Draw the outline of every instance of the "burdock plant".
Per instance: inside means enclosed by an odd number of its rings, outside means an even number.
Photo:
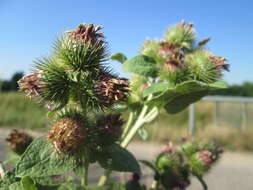
[[[48,115],[51,121],[51,127],[47,135],[35,139],[22,155],[12,174],[13,180],[1,183],[20,189],[42,189],[49,186],[56,189],[128,189],[133,186],[145,189],[144,185],[139,185],[140,166],[135,158],[126,148],[138,131],[142,138],[146,138],[145,124],[154,120],[162,109],[166,110],[168,114],[175,114],[185,109],[189,105],[200,99],[212,90],[225,88],[226,84],[221,79],[223,70],[229,70],[225,58],[214,55],[204,47],[209,39],[205,39],[197,43],[195,31],[192,24],[183,21],[167,30],[163,39],[159,41],[155,40],[150,40],[144,43],[140,50],[138,55],[130,59],[120,52],[110,57],[122,63],[124,71],[132,73],[130,80],[122,78],[113,73],[108,64],[109,60],[108,45],[104,36],[101,31],[102,27],[91,24],[81,24],[74,30],[67,31],[55,41],[51,55],[37,60],[32,73],[22,78],[19,82],[20,90],[24,91],[28,97],[49,108]],[[161,164],[157,165],[162,171],[167,171],[159,176],[158,182],[163,185],[153,187],[159,189],[186,188],[189,183],[188,177],[190,172],[197,176],[202,176],[208,169],[207,165],[214,161],[213,152],[208,149],[200,149],[189,157],[189,164],[185,167],[184,160],[180,152],[163,153],[160,159],[167,155],[164,159],[168,161],[166,169]],[[101,177],[98,183],[98,187],[88,187],[88,177],[89,165],[97,162],[105,171],[105,175]],[[135,173],[133,179],[126,185],[112,184],[109,178],[112,171],[127,172]],[[65,174],[70,172],[76,173],[76,178],[80,178],[81,184],[64,181],[60,183],[52,182],[52,176]],[[172,165],[178,166],[171,171]]]

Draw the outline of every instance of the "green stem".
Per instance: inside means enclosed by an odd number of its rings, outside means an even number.
[[[144,118],[146,117],[144,116],[149,114],[148,112],[146,115],[146,113],[148,110],[148,106],[146,105],[144,105],[137,119],[133,125],[130,125],[133,123],[134,117],[134,113],[132,112],[130,112],[129,118],[126,126],[123,133],[121,145],[122,147],[126,148],[131,141],[140,127],[142,127],[145,122]],[[98,186],[103,186],[106,182],[108,178],[111,173],[111,171],[107,170],[104,175],[100,177],[98,184]],[[152,95],[149,95],[147,99],[147,101],[151,100],[152,99]],[[151,112],[154,110],[152,109],[150,112]]]
[[[127,123],[125,127],[122,135],[122,139],[124,139],[124,138],[128,132],[130,128],[134,118],[134,112],[131,111],[129,115],[129,117]]]
[[[159,185],[157,184],[159,184],[158,181],[154,180],[151,185],[151,190],[156,190],[157,189]]]
[[[140,127],[145,123],[143,119],[139,118],[130,130],[126,137],[124,139],[121,144],[121,146],[125,148],[126,147],[127,147],[130,142]]]
[[[203,190],[208,190],[207,184],[206,183],[201,176],[198,176],[196,175],[197,178],[201,184],[203,188]]]
[[[86,187],[87,185],[88,187],[88,176],[89,162],[86,162],[85,165],[85,172],[84,177],[82,181],[82,186]]]
[[[106,181],[107,181],[109,176],[110,176],[111,172],[110,170],[106,170],[104,175],[100,177],[99,182],[98,180],[97,186],[101,186],[105,185]]]
[[[131,140],[132,140],[136,133],[145,122],[144,118],[148,109],[148,106],[146,105],[144,105],[135,123],[129,131],[125,137],[122,141],[121,146],[125,148],[126,147],[127,147]],[[151,100],[152,99],[152,95],[149,95],[147,99],[147,101]]]

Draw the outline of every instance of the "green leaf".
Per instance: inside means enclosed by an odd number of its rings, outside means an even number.
[[[47,117],[51,119],[52,118],[55,116],[55,112],[51,111],[47,112]]]
[[[116,144],[112,144],[112,145],[104,149],[100,156],[98,161],[101,166],[102,167],[106,169],[122,172],[128,172],[137,173],[141,173],[139,164],[138,163],[138,162],[132,154],[127,150],[121,147],[120,145]]]
[[[212,90],[220,89],[224,89],[228,87],[228,85],[225,81],[221,80],[218,81],[209,85]]]
[[[119,53],[114,54],[111,56],[111,60],[114,60],[119,62],[123,64],[127,59],[127,58],[124,54],[119,52]]]
[[[54,176],[50,176],[46,177],[37,177],[32,179],[38,184],[44,186],[58,186],[62,184],[64,181],[65,183],[65,178],[60,179],[58,180],[59,179],[54,179]],[[57,177],[56,175],[55,177]]]
[[[9,190],[9,189],[8,187],[12,184],[16,182],[17,182],[17,178],[16,178],[14,173],[8,171],[6,172],[5,173],[5,174],[3,178],[0,177],[0,187],[1,187],[0,189],[3,190],[1,189],[5,189]]]
[[[202,83],[204,82],[194,81],[187,81],[177,85],[176,87],[172,88],[168,88],[167,91],[161,93],[148,102],[147,103],[148,106],[164,107],[169,114],[174,114],[179,112],[183,110],[189,106],[191,104],[199,100],[203,97],[207,95],[208,95],[211,90],[226,88],[226,83],[222,81],[218,81],[214,83],[210,84]]]
[[[149,77],[156,77],[157,73],[157,69],[155,60],[152,58],[148,56],[142,55],[138,55],[124,62],[123,66],[123,70],[126,72],[130,72],[141,75]]]
[[[86,188],[84,188],[79,185],[74,183],[71,183],[67,182],[69,183],[64,183],[57,189],[60,190],[86,190]]]
[[[31,178],[27,176],[27,177],[22,178],[21,181],[22,187],[26,190],[38,190],[38,189],[35,184],[32,178]]]
[[[170,88],[168,83],[166,82],[157,82],[159,83],[154,83],[143,91],[143,96],[145,97],[149,95],[149,94],[153,94],[161,92],[165,92],[166,91]]]
[[[7,153],[7,160],[4,161],[4,164],[9,164],[13,166],[17,166],[16,165],[19,161],[21,157],[21,156],[16,153],[12,151],[11,151]]]
[[[22,156],[20,161],[19,162],[16,167],[16,176],[19,177],[31,176],[32,177],[40,177],[61,174],[71,170],[76,167],[76,161],[73,156],[69,156],[59,155],[55,150],[53,146],[48,142],[47,137],[43,136],[33,141]]]
[[[164,107],[167,112],[167,113],[171,114],[175,114],[182,111],[186,108],[191,104],[199,100],[203,97],[207,95],[209,91],[208,90],[204,90],[202,91],[195,92],[187,94],[186,94],[179,96],[178,96],[171,101],[167,104],[166,103],[165,107]]]
[[[24,189],[21,183],[20,182],[16,182],[14,183],[9,186],[9,190],[27,190],[25,189]]]

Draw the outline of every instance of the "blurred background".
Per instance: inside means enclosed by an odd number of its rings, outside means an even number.
[[[46,110],[30,100],[18,91],[17,82],[24,75],[31,71],[33,62],[37,58],[49,54],[53,42],[60,33],[74,28],[81,23],[94,23],[104,26],[105,35],[109,41],[110,53],[123,52],[129,57],[135,56],[141,45],[146,39],[162,37],[164,31],[171,25],[177,23],[183,19],[189,22],[193,22],[198,34],[199,39],[211,37],[208,47],[214,54],[226,57],[231,65],[230,72],[225,74],[224,78],[230,88],[220,91],[213,92],[212,96],[206,97],[202,100],[181,113],[174,115],[160,114],[158,119],[147,128],[149,133],[146,141],[158,144],[178,141],[182,136],[190,134],[202,139],[208,139],[216,142],[223,146],[227,152],[223,161],[217,165],[217,169],[207,176],[210,184],[210,189],[229,189],[242,190],[253,189],[253,184],[250,180],[253,176],[253,77],[252,73],[253,67],[253,55],[252,51],[253,37],[253,11],[253,2],[249,0],[226,0],[222,1],[214,0],[203,1],[197,0],[188,1],[184,0],[177,1],[159,0],[118,1],[114,0],[109,1],[65,0],[49,0],[37,1],[27,0],[23,1],[17,0],[0,0],[0,21],[1,25],[0,36],[0,145],[0,160],[4,160],[5,134],[12,129],[23,129],[40,133],[46,132],[49,121]],[[122,76],[129,77],[122,73],[120,63],[110,62],[114,70]],[[244,175],[244,181],[238,179],[238,175]],[[230,187],[227,178],[234,182]],[[235,159],[237,163],[227,162]],[[211,183],[214,178],[218,181]],[[141,139],[136,137],[137,142]]]

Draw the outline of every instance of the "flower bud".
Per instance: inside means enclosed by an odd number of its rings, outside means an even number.
[[[195,40],[195,32],[193,28],[193,24],[191,23],[186,23],[185,21],[181,21],[180,23],[172,27],[166,32],[165,37],[166,42],[172,43],[177,45],[178,47],[182,48],[191,49]]]
[[[173,153],[174,152],[179,148],[171,142],[167,145],[166,145],[164,149],[162,149],[161,153]]]
[[[95,88],[95,93],[98,99],[103,105],[108,106],[112,105],[114,103],[120,102],[126,100],[129,92],[129,82],[125,79],[120,79],[109,76],[104,76],[96,83]]]
[[[8,136],[6,139],[7,142],[9,142],[11,148],[15,153],[20,154],[20,155],[24,153],[26,149],[30,144],[33,140],[33,138],[27,134],[22,132],[20,132],[17,130],[13,130]]]
[[[190,74],[190,78],[194,80],[200,81],[206,83],[211,83],[215,82],[220,79],[221,75],[220,69],[219,71],[217,68],[217,66],[213,61],[210,56],[210,53],[206,51],[202,50],[198,50],[188,55],[187,55],[185,60]]]
[[[83,122],[81,119],[73,118],[70,117],[62,119],[55,124],[53,126],[49,133],[48,137],[57,151],[61,153],[74,153],[79,151],[82,147],[82,146],[85,142],[87,135],[87,131]]]
[[[38,96],[42,91],[43,90],[43,86],[41,81],[40,79],[42,78],[42,74],[38,72],[34,72],[29,75],[24,76],[23,78],[18,81],[19,89],[27,94],[27,96],[31,98],[34,97]]]
[[[159,48],[160,47],[159,42],[158,42],[154,40],[149,40],[145,42],[144,43],[141,48],[140,51],[141,54],[151,57],[158,63],[160,63],[162,60],[162,58],[160,54],[158,54]]]
[[[160,153],[158,157],[157,156],[156,164],[159,169],[172,168],[176,168],[180,166],[182,159],[182,155],[181,155],[178,153],[174,151],[175,152]]]
[[[214,162],[216,158],[216,157],[213,153],[208,150],[201,150],[197,152],[190,158],[189,162],[191,170],[194,175],[198,175],[201,176],[209,170],[211,166]]]
[[[200,159],[203,163],[207,165],[211,165],[214,161],[215,159],[210,151],[206,150],[201,150],[197,152],[198,155]]]
[[[97,140],[97,144],[102,145],[109,145],[118,140],[120,137],[122,133],[122,126],[124,123],[124,121],[119,117],[121,117],[120,114],[110,114],[108,115],[103,115],[99,117],[96,123],[96,130],[98,138]]]
[[[225,57],[217,56],[215,56],[211,55],[210,58],[213,62],[214,63],[217,70],[219,71],[224,70],[229,71],[229,64],[226,64],[227,60]]]
[[[182,53],[181,53],[179,48],[174,44],[172,43],[168,43],[164,42],[160,44],[160,47],[159,52],[164,59],[165,60],[164,65],[165,70],[170,73],[177,72],[181,71],[183,69],[184,65],[184,57]]]
[[[101,38],[104,38],[104,34],[98,31],[102,29],[104,27],[98,26],[95,27],[93,24],[81,24],[76,28],[78,29],[72,30],[67,32],[70,39],[87,44],[93,45],[98,42],[102,42]]]

